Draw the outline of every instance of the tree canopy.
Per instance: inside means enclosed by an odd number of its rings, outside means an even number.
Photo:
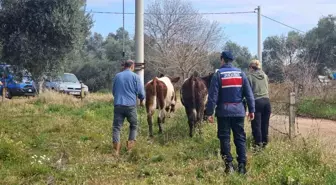
[[[282,82],[289,76],[293,76],[294,73],[299,74],[304,68],[311,67],[315,68],[315,70],[309,70],[311,76],[323,75],[327,75],[326,72],[330,70],[334,70],[336,67],[336,49],[335,45],[336,41],[336,17],[330,15],[320,19],[316,27],[312,29],[305,34],[300,34],[291,30],[286,36],[271,36],[266,38],[264,42],[263,59],[264,70],[266,71],[272,81]],[[296,69],[296,72],[292,71]]]
[[[92,24],[90,15],[86,15],[80,8],[83,6],[82,2],[70,0],[50,0],[46,1],[36,0],[1,0],[0,19],[0,41],[3,47],[2,52],[2,61],[20,68],[24,68],[30,71],[36,79],[47,73],[58,71],[62,70],[65,66],[66,57],[73,51],[79,48],[83,45],[84,40],[88,34]]]

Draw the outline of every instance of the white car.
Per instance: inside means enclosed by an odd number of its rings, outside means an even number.
[[[80,96],[81,94],[81,83],[75,75],[71,73],[65,73],[61,76],[59,76],[53,79],[47,79],[46,81],[46,85],[45,85],[47,89],[56,90],[56,91],[72,95],[76,96]],[[87,86],[84,84],[83,83],[84,93],[86,96],[89,92],[88,86]]]

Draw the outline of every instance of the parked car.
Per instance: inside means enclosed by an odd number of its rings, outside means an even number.
[[[64,93],[76,96],[80,96],[81,94],[81,83],[75,75],[71,73],[64,73],[64,74],[55,78],[50,78],[46,80],[45,87],[48,89],[55,90],[55,91]],[[89,87],[84,84],[83,83],[84,92],[85,97],[89,92],[88,88]]]
[[[10,99],[14,96],[36,96],[37,92],[37,87],[30,74],[26,71],[22,71],[22,74],[16,74],[11,70],[11,66],[6,64],[0,64],[0,75],[1,73],[0,79],[1,83],[0,84],[0,96],[2,96],[3,88],[5,86],[7,87],[6,96],[6,98]]]

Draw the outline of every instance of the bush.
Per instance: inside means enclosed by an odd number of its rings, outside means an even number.
[[[72,72],[89,87],[89,91],[94,92],[96,92],[102,89],[111,89],[112,85],[112,80],[116,73],[120,71],[120,64],[117,62],[87,62],[89,63],[80,64],[79,66],[75,66],[73,71]]]

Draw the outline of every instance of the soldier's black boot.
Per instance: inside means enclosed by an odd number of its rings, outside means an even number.
[[[234,167],[232,162],[226,162],[225,165],[225,172],[226,174],[230,174],[234,173]]]
[[[243,175],[246,174],[246,170],[247,172],[246,168],[245,163],[239,163],[238,168],[238,172]]]

